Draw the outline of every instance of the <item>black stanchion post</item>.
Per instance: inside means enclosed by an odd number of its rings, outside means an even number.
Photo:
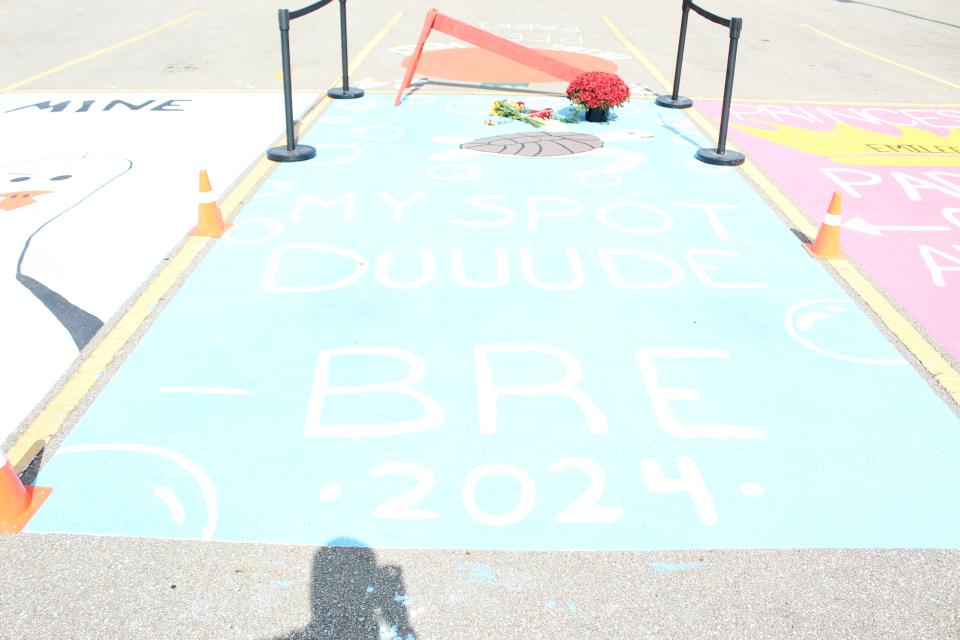
[[[311,159],[316,156],[316,149],[310,146],[297,144],[295,127],[293,115],[289,33],[290,18],[288,9],[279,9],[278,17],[281,40],[281,49],[286,129],[286,146],[268,149],[267,155],[268,159],[279,162],[293,162]]]
[[[696,157],[702,161],[711,164],[727,166],[736,166],[741,164],[745,161],[745,157],[742,153],[726,150],[726,143],[734,78],[738,42],[742,28],[742,18],[735,17],[730,20],[730,40],[726,75],[723,98],[721,120],[717,149],[705,148],[698,150]]]
[[[683,0],[682,17],[673,86],[672,95],[661,95],[656,98],[655,103],[662,107],[683,109],[691,107],[693,103],[691,99],[679,95],[679,89],[682,67],[685,44],[691,0]]]
[[[342,68],[342,87],[328,90],[328,96],[337,99],[353,99],[362,97],[365,93],[361,88],[349,88],[348,65],[347,33],[346,10],[346,0],[339,0],[340,11],[341,46]]]

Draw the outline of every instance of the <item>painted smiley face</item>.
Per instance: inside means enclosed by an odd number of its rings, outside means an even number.
[[[54,494],[28,526],[34,531],[55,531],[107,535],[122,535],[211,540],[216,529],[218,517],[218,499],[215,487],[207,474],[189,458],[173,450],[149,445],[129,444],[62,445],[48,467],[40,473],[42,480],[56,487]]]
[[[907,364],[884,339],[852,301],[840,298],[801,301],[786,312],[786,328],[789,334],[802,345],[826,357],[868,365],[891,366]]]

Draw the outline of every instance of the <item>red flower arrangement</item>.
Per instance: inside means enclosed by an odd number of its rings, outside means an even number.
[[[584,108],[593,108],[608,109],[622,105],[630,99],[630,89],[620,77],[612,73],[596,71],[582,73],[572,81],[566,91],[567,97],[574,103]]]
[[[553,109],[549,107],[539,110],[529,109],[523,101],[512,102],[505,100],[495,100],[492,105],[490,113],[495,116],[499,116],[506,119],[522,121],[535,127],[545,126],[547,120],[555,119],[563,122],[574,123],[576,119],[567,118],[554,113]],[[484,122],[489,126],[496,124],[493,120],[489,119]]]

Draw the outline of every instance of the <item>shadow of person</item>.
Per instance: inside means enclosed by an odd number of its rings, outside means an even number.
[[[336,538],[316,552],[312,567],[310,600],[311,618],[306,627],[275,639],[282,640],[415,640],[415,633],[408,619],[406,605],[406,594],[401,567],[393,565],[379,565],[374,551],[356,540],[348,538]]]

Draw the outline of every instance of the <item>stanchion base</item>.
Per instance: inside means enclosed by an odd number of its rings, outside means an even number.
[[[295,162],[308,160],[316,157],[316,150],[313,146],[297,144],[292,151],[285,146],[272,148],[267,151],[267,158],[276,162]]]
[[[729,166],[738,166],[744,163],[745,157],[743,154],[735,151],[727,150],[721,155],[714,148],[700,148],[696,154],[696,158],[701,161],[712,165]]]
[[[364,92],[362,89],[355,87],[350,87],[345,90],[340,87],[328,90],[327,95],[334,99],[356,99],[364,96]]]
[[[689,108],[693,105],[693,101],[689,98],[682,96],[678,96],[677,100],[673,100],[672,95],[659,95],[654,102],[659,106],[667,108],[680,109],[684,109]]]

